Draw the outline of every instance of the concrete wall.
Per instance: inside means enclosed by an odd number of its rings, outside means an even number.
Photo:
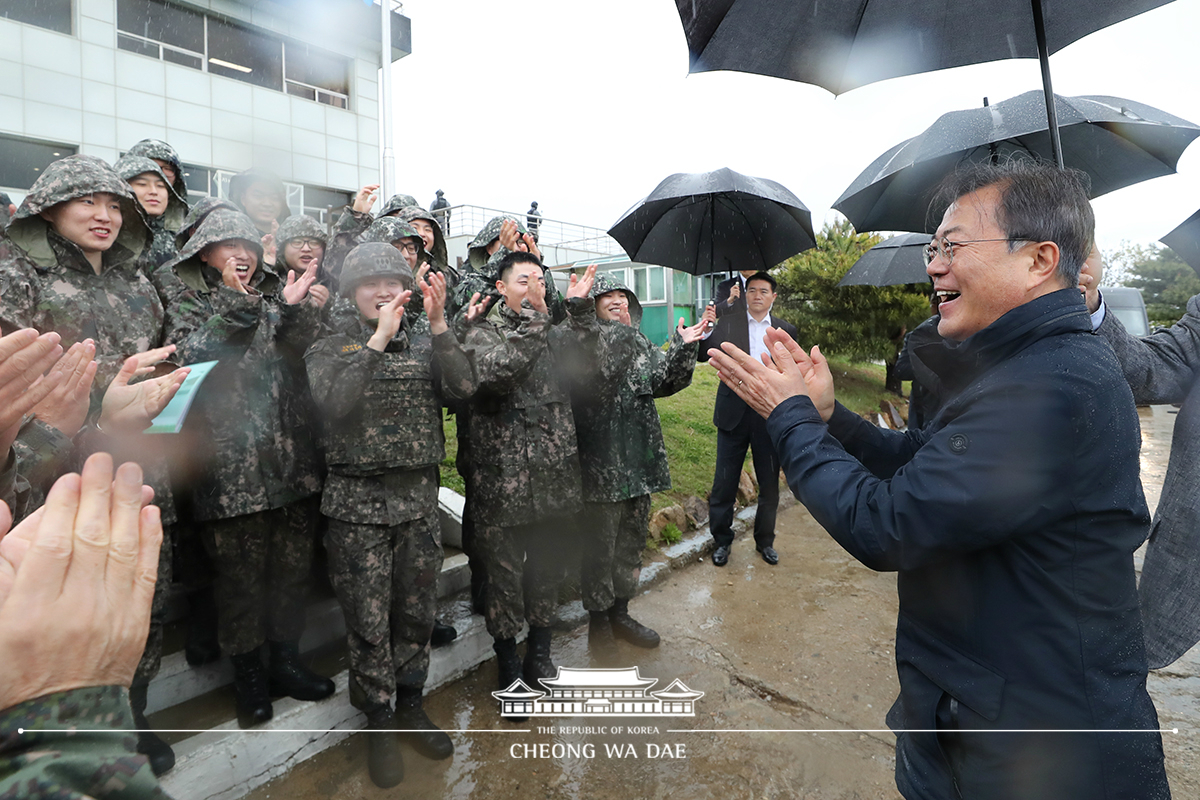
[[[306,39],[314,44],[354,59],[349,111],[117,49],[116,0],[75,0],[75,35],[66,35],[0,18],[0,133],[77,146],[79,150],[114,162],[121,150],[146,137],[161,138],[174,145],[185,162],[238,172],[253,165],[276,171],[284,180],[351,191],[379,179],[378,49],[355,49],[335,40]],[[301,40],[301,31],[272,23],[273,17],[240,3],[215,1],[197,4]]]

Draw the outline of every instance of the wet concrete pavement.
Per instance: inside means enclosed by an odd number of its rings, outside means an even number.
[[[427,710],[437,723],[456,729],[454,759],[431,763],[404,745],[407,780],[394,790],[378,790],[367,779],[365,744],[358,735],[303,763],[285,777],[254,791],[250,798],[394,797],[399,798],[689,798],[805,798],[809,800],[895,798],[893,738],[882,721],[898,689],[892,652],[896,607],[895,575],[871,573],[843,552],[797,503],[780,512],[777,543],[781,563],[773,568],[760,560],[748,536],[736,540],[729,566],[717,569],[707,560],[675,573],[630,604],[635,616],[663,634],[661,648],[649,652],[622,645],[620,666],[638,666],[642,676],[659,679],[652,692],[678,680],[705,695],[697,701],[695,717],[533,718],[519,725],[500,720],[493,661],[426,699]],[[1163,736],[1175,798],[1200,797],[1200,768],[1195,757],[1200,744],[1200,652],[1194,651],[1172,668],[1152,675],[1149,684],[1165,728],[1178,727],[1180,732]],[[1143,477],[1152,509],[1165,471],[1173,414],[1160,407],[1143,410]],[[554,659],[560,666],[589,667],[585,629],[555,634]],[[550,758],[519,758],[540,744],[550,745]],[[568,728],[608,728],[606,733],[576,733]],[[635,725],[654,729],[648,733],[627,733]],[[673,757],[660,757],[667,745]]]

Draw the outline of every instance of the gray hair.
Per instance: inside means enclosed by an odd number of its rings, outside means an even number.
[[[964,165],[943,180],[930,207],[939,219],[946,208],[959,198],[990,186],[998,187],[1001,195],[996,221],[1010,241],[1010,252],[1018,248],[1022,242],[1052,241],[1059,246],[1060,260],[1056,271],[1064,288],[1078,285],[1080,271],[1091,250],[1094,238],[1094,215],[1088,196],[1090,181],[1086,173],[1073,169],[1065,169],[1030,158],[1014,158],[995,163],[987,162]]]

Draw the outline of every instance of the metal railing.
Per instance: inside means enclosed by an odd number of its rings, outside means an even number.
[[[551,250],[560,253],[579,252],[581,257],[619,255],[625,253],[620,245],[603,229],[542,217],[536,220],[538,247],[549,256]],[[507,216],[516,219],[523,225],[530,227],[529,219],[526,213],[468,205],[456,205],[433,213],[437,215],[445,236],[449,238],[459,236],[474,236],[495,216]]]

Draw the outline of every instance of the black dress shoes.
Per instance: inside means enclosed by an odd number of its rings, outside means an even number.
[[[715,566],[722,567],[728,563],[731,549],[729,545],[721,545],[716,548],[712,555],[712,562]]]
[[[774,548],[770,546],[756,548],[766,563],[770,565],[776,565],[779,559],[778,555]]]

